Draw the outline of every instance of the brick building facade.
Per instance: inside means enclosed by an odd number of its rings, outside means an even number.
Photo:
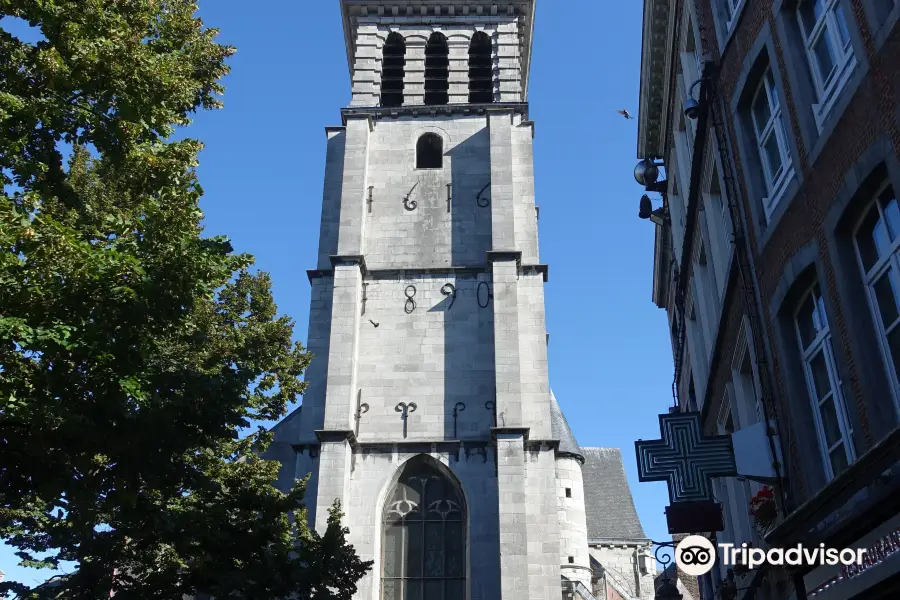
[[[719,479],[715,486],[726,516],[719,540],[770,547],[823,543],[830,547],[879,548],[879,562],[851,575],[834,567],[794,570],[762,569],[735,577],[720,567],[702,582],[701,596],[835,599],[900,597],[900,553],[890,539],[900,524],[900,428],[900,277],[898,273],[900,150],[900,1],[887,0],[645,0],[638,157],[664,166],[665,210],[657,225],[653,301],[669,312],[679,410],[700,410],[707,431],[756,440],[758,468],[752,477]],[[775,489],[780,516],[770,528],[758,528],[748,513],[749,500],[766,483]]]

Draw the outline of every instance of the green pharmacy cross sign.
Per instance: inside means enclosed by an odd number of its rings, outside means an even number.
[[[669,496],[673,505],[686,502],[713,502],[711,478],[733,476],[737,473],[731,435],[703,436],[700,412],[682,412],[659,415],[661,439],[635,442],[639,481],[667,481]]]

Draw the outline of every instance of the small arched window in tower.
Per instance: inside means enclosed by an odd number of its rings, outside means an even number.
[[[449,49],[446,37],[438,32],[434,32],[428,40],[425,51],[425,94],[424,101],[425,105],[443,105],[449,102]]]
[[[431,169],[442,168],[443,148],[443,143],[442,139],[439,135],[432,133],[426,133],[419,138],[416,147],[416,169]]]
[[[383,547],[382,600],[419,599],[456,600],[465,598],[466,571],[465,506],[462,496],[455,484],[424,459],[418,458],[408,463],[387,500],[383,514]]]
[[[381,84],[381,105],[385,107],[398,107],[403,105],[404,73],[406,45],[404,39],[399,33],[393,32],[388,37],[383,49],[383,54]]]
[[[469,51],[469,103],[491,103],[493,99],[493,77],[492,54],[492,43],[490,38],[485,32],[477,32],[472,39]]]

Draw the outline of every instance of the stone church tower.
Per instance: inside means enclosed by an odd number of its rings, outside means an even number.
[[[340,500],[352,542],[363,559],[375,560],[372,571],[360,582],[358,600],[560,600],[567,579],[591,589],[592,571],[581,468],[585,461],[549,388],[544,300],[548,269],[539,259],[532,151],[533,128],[526,104],[535,0],[488,1],[476,0],[341,0],[352,85],[351,105],[342,110],[342,126],[327,128],[327,156],[317,265],[308,274],[312,290],[307,346],[314,355],[302,406],[278,425],[269,457],[282,461],[280,487],[311,473],[307,496],[311,520],[323,531],[329,506]]]

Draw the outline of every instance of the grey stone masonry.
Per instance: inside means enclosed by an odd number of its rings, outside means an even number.
[[[470,37],[453,31],[448,38],[449,50],[449,104],[460,104],[467,103],[469,99],[469,48],[471,41]]]
[[[326,159],[318,255],[317,269],[331,269],[330,257],[338,253],[337,242],[339,236],[341,199],[344,163],[346,148],[346,127],[330,127],[326,129],[327,138]]]
[[[336,500],[344,506],[348,505],[346,499],[351,471],[351,446],[349,440],[322,441],[320,453],[318,463],[318,486],[316,498],[315,529],[320,532],[324,532],[327,528],[328,510]]]
[[[400,16],[375,16],[358,19],[353,42],[356,49],[352,71],[352,94],[351,107],[372,107],[381,105],[381,82],[384,43],[393,31],[404,37],[406,47],[404,73],[404,106],[419,106],[424,104],[425,49],[427,41],[434,32],[440,32],[447,38],[449,49],[449,104],[468,104],[468,53],[472,38],[476,32],[484,31],[493,41],[494,100],[504,102],[523,102],[526,97],[520,23],[518,19],[507,15],[495,16],[472,14],[431,16],[427,18]]]
[[[491,208],[478,205],[477,195],[491,181],[489,137],[484,116],[460,115],[443,117],[383,119],[377,121],[370,138],[368,183],[371,200],[365,214],[365,250],[366,264],[369,270],[476,266],[484,268],[486,252],[491,249]],[[441,137],[443,148],[443,159],[441,168],[416,169],[416,142],[427,132]]]
[[[360,25],[356,33],[355,45],[356,49],[356,62],[352,74],[352,106],[373,106],[377,104],[380,98],[381,66],[383,46],[387,36],[374,25]]]
[[[496,46],[496,53],[499,69],[499,101],[504,102],[526,101],[527,97],[527,90],[523,89],[522,80],[522,59],[520,52],[519,30],[516,23],[507,22],[499,25]]]
[[[576,459],[559,457],[556,461],[556,471],[558,510],[558,521],[560,525],[560,563],[562,572],[568,579],[580,581],[591,590],[591,580],[590,557],[588,549],[585,507],[585,493],[580,462]]]
[[[358,340],[362,283],[361,264],[349,262],[335,264],[328,363],[324,428],[328,430],[348,431],[352,429],[356,395],[356,368],[358,352]]]
[[[424,32],[420,34],[411,34],[405,31],[406,51],[404,77],[404,105],[423,105],[425,89],[425,50],[428,37]]]
[[[372,126],[371,120],[367,117],[353,117],[347,119],[345,149],[343,165],[341,198],[340,203],[340,218],[339,235],[337,247],[339,255],[361,255],[363,251],[363,222],[365,215],[368,172],[369,142]]]
[[[331,318],[334,295],[334,276],[322,276],[311,279],[311,294],[309,320],[306,347],[315,357],[307,369],[305,375],[307,387],[303,396],[303,411],[289,416],[292,426],[289,431],[291,443],[315,443],[317,439],[314,432],[324,427],[326,386],[328,374],[331,333]]]
[[[512,432],[508,433],[498,432],[496,437],[497,451],[497,475],[499,502],[499,533],[500,555],[501,599],[520,600],[551,598],[543,595],[543,589],[536,589],[533,596],[530,589],[532,570],[529,563],[527,528],[527,513],[526,475],[524,441],[523,434]],[[534,566],[540,568],[541,564],[537,562]]]
[[[518,271],[515,257],[500,256],[492,263],[494,289],[493,293],[494,321],[494,351],[497,421],[498,427],[523,427],[521,382],[522,378],[519,348],[519,332]]]
[[[558,505],[556,490],[556,477],[555,452],[543,443],[537,447],[533,445],[526,450],[526,527],[528,558],[528,578],[529,592],[531,600],[555,599],[560,597],[560,579],[561,571],[559,563],[560,549],[560,524],[558,520]]]
[[[519,396],[522,408],[522,423],[530,429],[530,438],[540,440],[552,439],[550,414],[551,410],[547,353],[547,345],[543,285],[543,276],[533,270],[520,273],[517,283],[517,305],[516,332],[519,367]],[[495,338],[501,335],[501,325],[497,324]],[[498,344],[496,352],[508,352]]]
[[[491,182],[490,191],[492,218],[492,249],[496,251],[517,250],[515,235],[515,202],[513,182],[513,156],[512,139],[513,111],[497,110],[489,113],[488,120],[490,136],[490,154]]]

